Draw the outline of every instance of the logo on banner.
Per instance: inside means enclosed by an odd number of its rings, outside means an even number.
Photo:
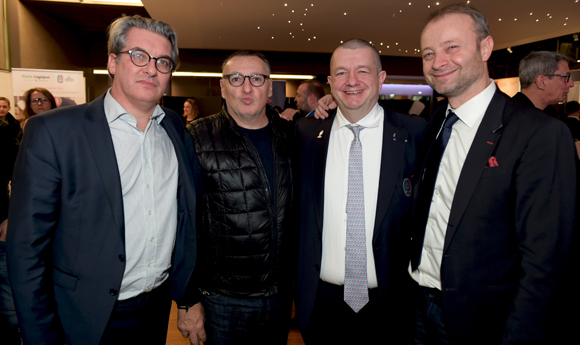
[[[62,75],[58,75],[57,78],[57,82],[59,83],[63,83],[63,77]]]
[[[64,81],[67,82],[74,82],[75,80],[75,79],[69,76],[66,77]]]

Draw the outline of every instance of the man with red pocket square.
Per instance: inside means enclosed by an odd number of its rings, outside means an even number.
[[[546,116],[539,110],[517,104],[499,90],[489,77],[487,62],[493,50],[493,42],[486,19],[480,12],[466,5],[452,5],[433,12],[421,35],[421,48],[425,78],[436,91],[448,97],[434,112],[426,139],[415,197],[411,260],[408,271],[417,284],[413,344],[547,344],[563,334],[566,326],[563,304],[566,294],[562,291],[569,271],[576,204],[576,161],[574,144],[568,128],[561,122]]]

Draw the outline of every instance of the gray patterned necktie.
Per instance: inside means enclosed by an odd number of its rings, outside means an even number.
[[[365,127],[350,125],[345,126],[350,129],[354,134],[354,138],[351,144],[349,156],[348,192],[347,203],[347,222],[346,245],[344,301],[357,313],[369,302],[368,289],[365,220],[364,193],[363,176],[362,146],[359,137],[360,131]]]

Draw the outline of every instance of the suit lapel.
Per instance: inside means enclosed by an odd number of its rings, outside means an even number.
[[[403,185],[398,186],[397,183],[401,168],[404,163],[405,143],[405,139],[408,139],[408,132],[394,126],[395,121],[391,120],[387,112],[383,108],[384,117],[383,122],[383,143],[382,148],[378,194],[373,236],[373,242],[377,237],[379,232],[378,229],[381,224],[386,213],[395,188],[403,188]]]
[[[315,145],[311,148],[304,148],[308,150],[312,148],[312,170],[311,175],[316,182],[313,187],[314,202],[315,212],[320,233],[322,232],[324,203],[324,191],[326,164],[329,142],[333,121],[334,123],[335,114],[331,114],[327,120],[316,122],[320,124],[315,128],[316,134]]]
[[[97,169],[101,177],[102,182],[105,187],[105,191],[117,228],[121,230],[121,237],[124,243],[124,219],[122,195],[122,190],[117,162],[109,126],[104,111],[104,95],[90,104],[85,113],[85,120],[84,128],[92,154],[96,163]]]
[[[444,254],[447,249],[464,214],[487,163],[500,139],[502,131],[502,122],[506,100],[502,97],[500,92],[496,90],[493,98],[485,113],[465,161],[458,181],[450,213],[445,239],[444,250]]]

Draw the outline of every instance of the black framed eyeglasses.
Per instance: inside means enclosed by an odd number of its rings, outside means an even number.
[[[248,78],[251,85],[255,87],[259,87],[263,85],[269,76],[264,74],[243,75],[239,73],[235,73],[231,74],[223,75],[224,78],[227,78],[232,86],[237,87],[242,86],[244,83],[246,78]]]
[[[49,100],[47,98],[43,97],[41,98],[34,98],[30,100],[31,104],[36,104],[40,103],[41,104],[45,104],[49,102]]]
[[[565,77],[566,79],[566,83],[568,83],[570,81],[571,75],[570,73],[565,73],[567,74],[548,74],[544,76],[551,77],[556,76]]]
[[[155,66],[158,71],[165,74],[172,72],[175,65],[171,59],[167,57],[158,57],[158,58],[150,56],[147,52],[139,49],[133,49],[135,50],[122,51],[118,54],[128,53],[133,64],[139,67],[144,67],[148,65],[151,59],[155,60]]]

